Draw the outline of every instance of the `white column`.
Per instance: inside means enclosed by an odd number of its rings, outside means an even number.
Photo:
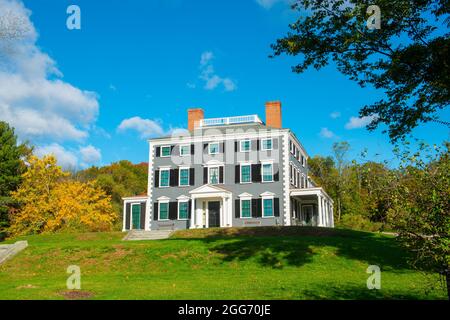
[[[191,202],[191,213],[190,226],[191,230],[193,228],[195,228],[196,212],[195,205],[195,201],[196,201],[194,197],[192,197]]]
[[[331,211],[330,209],[331,213],[331,226],[334,227],[334,216],[333,209],[333,205],[331,205],[330,207]]]
[[[329,224],[329,201],[327,200],[325,200],[325,205],[326,203],[325,210],[326,221],[326,225],[327,227],[331,226]]]
[[[322,226],[322,200],[320,195],[316,196],[318,197],[318,226]]]
[[[123,209],[123,227],[122,231],[125,231],[125,227],[126,215],[126,203],[124,200]],[[131,222],[131,213],[130,215],[130,224]]]

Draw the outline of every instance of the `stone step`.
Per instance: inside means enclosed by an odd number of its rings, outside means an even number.
[[[169,238],[169,237],[173,231],[171,230],[160,230],[150,231],[136,230],[132,230],[125,236],[123,240],[158,240],[165,239]]]

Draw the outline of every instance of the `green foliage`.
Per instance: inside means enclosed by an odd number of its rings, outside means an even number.
[[[142,194],[146,193],[148,177],[147,175],[148,169],[148,163],[133,164],[125,159],[107,166],[101,167],[92,167],[74,174],[74,178],[81,181],[96,180],[97,185],[101,187],[112,199],[113,208],[117,215],[117,218],[121,218],[123,208],[122,207],[122,197]],[[116,219],[117,223],[116,228],[121,228],[122,219]]]
[[[25,144],[18,144],[14,129],[9,126],[6,122],[0,121],[0,233],[9,226],[8,212],[15,204],[11,196],[11,192],[17,189],[21,182],[21,176],[26,168],[22,159],[26,157],[32,150]]]
[[[386,124],[392,142],[404,136],[420,123],[438,119],[436,112],[449,106],[450,66],[448,59],[450,43],[448,29],[450,8],[448,1],[436,0],[411,1],[407,0],[392,1],[388,0],[299,0],[292,6],[299,11],[300,17],[297,21],[289,26],[290,30],[286,36],[278,40],[272,46],[275,56],[283,54],[301,56],[301,61],[293,68],[293,72],[302,73],[310,67],[320,69],[333,61],[339,71],[363,87],[368,84],[385,92],[387,97],[371,105],[362,106],[360,116],[369,116],[373,119],[368,128],[373,130],[380,124]],[[370,15],[367,11],[369,5],[378,5],[381,11],[381,30],[371,30],[365,26]]]

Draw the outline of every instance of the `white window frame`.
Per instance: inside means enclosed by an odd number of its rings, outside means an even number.
[[[170,207],[169,202],[169,200],[162,200],[158,201],[158,221],[166,221],[170,220],[169,217],[169,212],[170,210],[169,205]],[[167,204],[167,219],[161,219],[160,215],[161,213],[161,204],[163,203]]]
[[[252,164],[250,163],[241,163],[240,166],[240,177],[239,175],[240,180],[240,184],[248,184],[252,183]],[[243,182],[242,179],[242,167],[244,166],[249,166],[250,168],[250,181],[246,182]]]
[[[179,178],[178,182],[178,186],[181,187],[186,187],[190,186],[190,167],[179,167],[179,171],[178,178]],[[188,170],[188,183],[185,185],[181,185],[181,170]]]
[[[171,145],[162,145],[160,151],[161,149],[160,156],[161,157],[166,158],[171,156]],[[169,155],[163,155],[163,148],[169,148],[170,152],[169,150]]]
[[[178,200],[177,211],[177,220],[184,221],[189,220],[189,201],[188,199],[184,199],[182,200]],[[180,219],[180,203],[187,203],[187,218]]]
[[[273,138],[265,138],[261,140],[261,149],[262,151],[266,151],[273,150]],[[271,146],[270,150],[269,148],[264,148],[264,141],[271,141]]]
[[[220,143],[218,142],[212,142],[208,143],[208,154],[211,155],[215,155],[220,153]],[[217,152],[215,153],[211,153],[211,145],[213,145],[216,144],[217,146]]]
[[[306,157],[302,155],[302,166],[305,167],[306,165]]]
[[[252,198],[250,197],[244,197],[240,198],[240,218],[243,219],[251,219],[252,217]],[[250,201],[250,216],[248,217],[243,217],[242,214],[242,201]]]
[[[263,161],[265,162],[261,162],[261,182],[264,183],[269,183],[274,182],[274,174],[273,161]],[[271,167],[272,175],[271,173],[272,179],[269,181],[264,181],[264,165],[268,165],[269,163],[271,166]]]
[[[262,206],[262,218],[274,218],[275,216],[274,200],[274,196],[263,196],[262,199],[261,208]],[[272,215],[270,216],[266,216],[264,210],[264,200],[271,200],[272,202]]]
[[[222,166],[215,165],[213,166],[209,166],[207,167],[208,177],[208,184],[211,184],[216,185],[212,183],[210,181],[210,169],[215,168],[219,169],[218,170],[218,173],[217,184],[220,184],[220,167]]]
[[[180,150],[179,148],[180,152],[180,156],[185,157],[185,156],[189,156],[191,153],[191,145],[189,144],[183,144],[179,146]],[[181,150],[182,150],[183,147],[188,147],[188,153],[186,154],[182,154]]]
[[[240,140],[240,152],[250,152],[252,149],[252,140],[248,139],[243,139],[245,140]],[[249,150],[243,150],[242,146],[244,142],[249,142]]]
[[[170,175],[171,168],[160,168],[159,171],[160,171],[159,174],[159,188],[166,188],[170,187],[170,183],[171,173]],[[162,176],[162,172],[164,171],[168,171],[168,185],[166,186],[162,186],[161,184]]]

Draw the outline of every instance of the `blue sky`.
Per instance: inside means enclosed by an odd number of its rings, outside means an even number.
[[[21,138],[29,140],[37,146],[38,153],[55,152],[63,165],[81,168],[91,165],[103,165],[126,158],[135,163],[148,160],[147,138],[187,127],[187,109],[191,107],[203,107],[206,117],[215,117],[257,113],[264,119],[264,102],[271,100],[281,100],[283,108],[283,126],[293,129],[311,155],[329,155],[333,142],[347,140],[352,146],[350,157],[356,157],[366,147],[369,151],[369,157],[379,161],[393,158],[388,137],[380,131],[368,132],[357,118],[359,107],[382,98],[382,93],[369,88],[362,89],[336,71],[333,65],[318,71],[310,70],[300,75],[292,73],[290,68],[298,58],[284,56],[269,60],[270,44],[288,31],[288,24],[295,21],[296,16],[285,1],[267,0],[223,1],[199,0],[111,1],[89,0],[23,0],[23,8],[20,0],[0,0],[0,5],[26,17],[34,34],[18,47],[19,56],[7,60],[14,68],[0,69],[0,79],[10,86],[8,90],[0,88],[0,118],[12,122]],[[441,125],[427,124],[414,131],[414,136],[438,144],[449,137],[449,130]],[[72,3],[81,8],[81,30],[68,30],[66,26],[67,8]],[[12,94],[16,90],[20,92],[20,99]],[[450,115],[447,111],[442,117],[448,120]],[[17,77],[17,83],[10,80],[12,75]]]

